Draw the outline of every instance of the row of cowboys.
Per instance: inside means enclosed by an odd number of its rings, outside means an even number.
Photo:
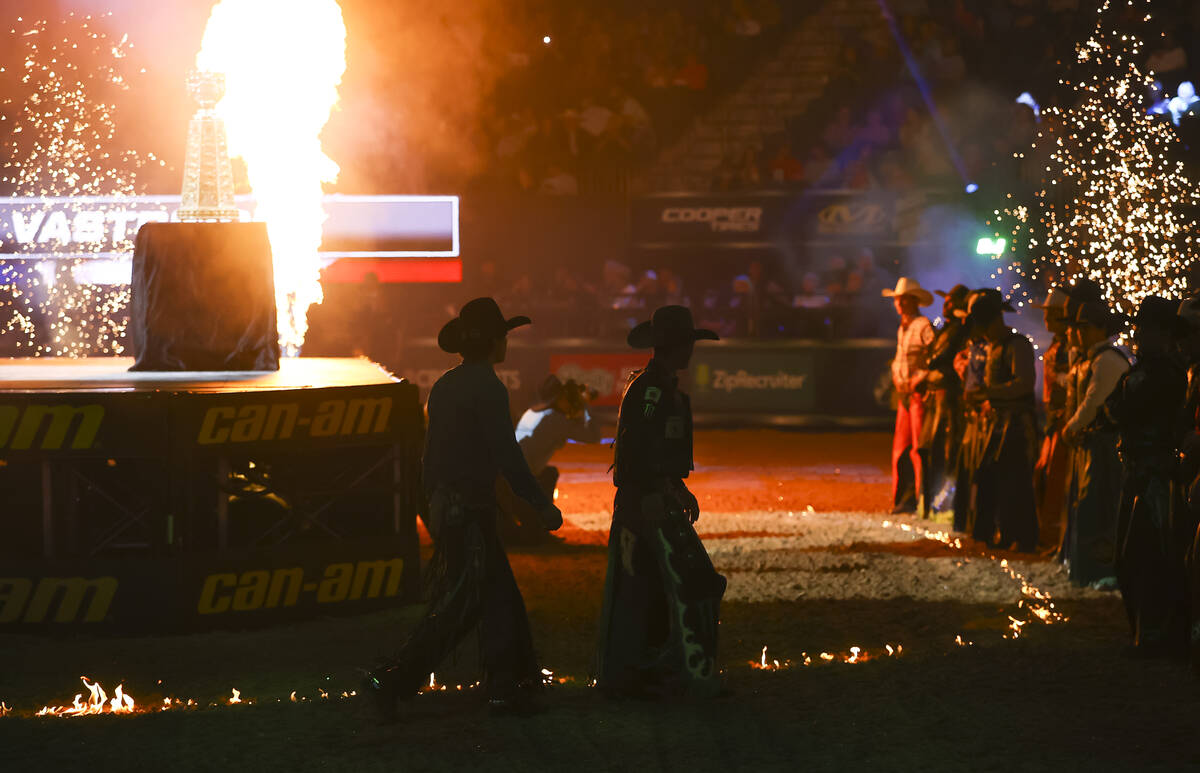
[[[1192,641],[1192,618],[1200,619],[1200,327],[1200,298],[1174,299],[1146,296],[1132,317],[1118,313],[1104,300],[1100,285],[1085,278],[1052,289],[1040,305],[1052,342],[1044,353],[1041,386],[1036,383],[1035,346],[1006,322],[1004,313],[1015,311],[998,290],[958,286],[942,293],[944,322],[937,330],[919,309],[933,304],[933,295],[908,277],[883,294],[893,299],[900,321],[892,376],[898,402],[893,449],[893,512],[951,515],[955,529],[997,549],[1050,554],[1064,565],[1073,584],[1121,592],[1130,625],[1133,655],[1148,656],[1200,655],[1200,639]]]

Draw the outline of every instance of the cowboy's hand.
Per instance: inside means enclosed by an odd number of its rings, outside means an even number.
[[[677,494],[679,502],[689,522],[694,524],[698,519],[700,510],[697,498],[686,487],[681,485]]]
[[[558,507],[551,503],[538,512],[540,522],[547,531],[555,531],[563,525],[563,519],[562,514]]]

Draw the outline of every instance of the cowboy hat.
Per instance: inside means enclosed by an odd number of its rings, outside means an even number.
[[[983,323],[1004,312],[1011,312],[1015,310],[1008,301],[1006,301],[999,290],[987,288],[979,290],[972,294],[967,307],[967,313],[965,319],[968,325]]]
[[[439,347],[449,353],[460,354],[467,341],[493,339],[501,338],[515,328],[530,324],[531,320],[525,316],[505,318],[495,300],[490,297],[482,297],[470,301],[461,308],[458,316],[450,320],[440,331],[438,337]]]
[[[881,293],[882,297],[896,297],[906,295],[911,295],[916,298],[920,306],[927,306],[932,304],[933,300],[932,294],[927,290],[922,288],[918,280],[908,277],[900,277],[894,290],[883,289]]]
[[[1173,336],[1183,336],[1188,334],[1192,327],[1188,320],[1178,314],[1179,304],[1172,300],[1159,296],[1151,295],[1143,299],[1136,313],[1131,319],[1132,324],[1136,326],[1148,326],[1161,328]]]
[[[1051,288],[1045,299],[1042,303],[1030,304],[1033,308],[1046,309],[1054,309],[1065,310],[1070,296],[1068,291],[1058,286]]]
[[[970,291],[966,285],[961,284],[957,284],[947,291],[943,290],[934,290],[935,294],[943,298],[952,298],[965,300]]]
[[[651,320],[640,323],[631,330],[627,338],[628,343],[632,348],[643,349],[673,345],[702,340],[720,340],[714,331],[695,328],[690,309],[676,305],[669,305],[658,308],[654,313]]]
[[[1195,295],[1185,299],[1179,304],[1177,314],[1188,323],[1195,330],[1200,330],[1200,296]]]
[[[1074,314],[1066,320],[1066,326],[1071,327],[1081,327],[1092,325],[1103,330],[1108,337],[1114,335],[1124,327],[1127,318],[1121,315],[1113,313],[1105,302],[1101,300],[1088,300],[1079,304],[1074,310]]]

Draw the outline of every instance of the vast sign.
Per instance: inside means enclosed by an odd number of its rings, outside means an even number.
[[[368,269],[379,275],[392,266],[430,281],[461,278],[459,235],[459,201],[457,196],[361,196],[327,195],[322,202],[328,217],[324,224],[320,254],[330,273],[362,275]],[[81,196],[77,197],[0,197],[0,258],[29,260],[80,259],[122,265],[127,283],[128,261],[138,229],[146,223],[173,221],[180,202],[179,196],[141,196],[119,197]],[[92,282],[117,283],[123,274],[115,267],[97,263],[81,270]],[[243,220],[255,220],[257,204],[252,196],[239,196],[236,201]]]

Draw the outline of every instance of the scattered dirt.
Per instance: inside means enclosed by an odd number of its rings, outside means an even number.
[[[4,770],[318,770],[322,771],[427,770],[923,770],[1175,770],[1200,764],[1192,721],[1200,708],[1198,685],[1181,664],[1123,659],[1124,615],[1118,596],[1070,589],[1057,566],[1044,559],[995,554],[967,540],[955,547],[943,524],[898,521],[886,515],[890,489],[886,470],[890,437],[866,433],[838,435],[748,431],[701,433],[693,488],[705,509],[699,525],[717,567],[731,579],[722,614],[722,659],[731,696],[706,703],[606,702],[588,687],[604,573],[612,493],[606,448],[571,446],[560,458],[565,543],[510,551],[513,568],[524,593],[541,659],[562,683],[547,693],[548,713],[528,719],[490,718],[473,692],[454,689],[478,678],[475,644],[467,641],[436,673],[449,690],[426,694],[405,705],[399,724],[378,729],[336,695],[357,685],[357,669],[396,647],[416,616],[412,607],[352,618],[323,619],[271,630],[153,638],[0,637],[0,700],[17,710],[0,721]],[[126,689],[146,705],[171,694],[221,706],[203,710],[69,720],[28,718],[30,708],[71,700],[80,673]],[[1052,597],[1055,611],[1071,619],[1052,625],[1026,621],[1015,640],[1012,620],[1030,620],[1013,572]],[[781,669],[759,670],[764,648]],[[225,705],[235,686],[248,702]]]

